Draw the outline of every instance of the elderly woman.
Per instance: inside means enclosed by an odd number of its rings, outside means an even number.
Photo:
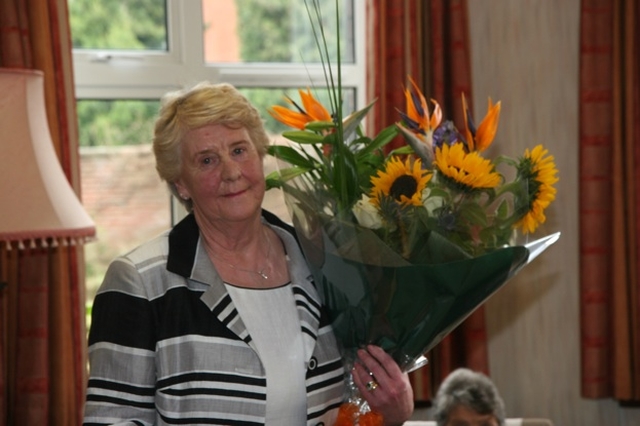
[[[89,339],[90,373],[84,424],[155,425],[165,424],[302,425],[331,425],[344,396],[343,364],[333,335],[292,228],[261,208],[265,189],[263,162],[269,140],[258,112],[232,85],[202,83],[188,90],[166,94],[155,127],[153,146],[159,174],[190,213],[170,231],[114,260],[94,301],[92,323]],[[353,378],[370,406],[384,415],[386,425],[401,424],[413,413],[413,397],[408,379],[389,355],[376,346],[360,350]],[[379,386],[366,388],[372,373]]]
[[[464,368],[459,368],[448,375],[441,385],[434,400],[434,418],[439,426],[454,426],[458,425],[481,426],[505,426],[505,414],[504,403],[492,381],[484,374]]]

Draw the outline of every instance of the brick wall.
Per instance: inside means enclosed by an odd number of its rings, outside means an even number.
[[[85,246],[87,265],[87,296],[92,298],[103,276],[109,262],[117,255],[125,252],[170,227],[170,195],[165,183],[161,181],[155,169],[155,162],[150,145],[117,147],[82,147],[81,152],[81,176],[83,205],[96,223],[98,240]]]

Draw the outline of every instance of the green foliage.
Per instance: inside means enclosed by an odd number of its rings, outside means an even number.
[[[166,50],[167,46],[166,23],[166,6],[164,0],[129,0],[125,2],[116,0],[69,0],[70,21],[72,30],[72,42],[74,48],[133,49]]]
[[[155,117],[159,107],[159,101],[140,101],[136,100],[124,101],[90,100],[79,100],[77,104],[80,144],[82,146],[112,146],[146,144],[151,142]]]
[[[298,62],[309,63],[320,62],[319,54],[315,41],[304,2],[297,0],[244,0],[238,4],[239,37],[241,42],[241,59],[246,62]],[[323,24],[325,28],[327,45],[333,62],[337,62],[336,46],[337,38],[335,15],[335,0],[320,0],[323,14],[326,18]],[[351,36],[343,37],[341,48],[343,56],[343,62],[353,62],[352,37],[350,30],[354,25],[343,19],[341,23],[341,32]],[[341,9],[341,16],[352,16],[352,14]]]
[[[164,0],[129,0],[125,2],[112,0],[69,0],[69,7],[73,44],[74,48],[86,48],[148,50],[165,50],[167,46],[166,25],[166,6]],[[152,137],[153,121],[158,108],[158,101],[137,101],[79,100],[77,106],[80,140],[80,146],[123,145],[149,143]]]
[[[310,190],[318,200],[323,200],[334,215],[350,215],[350,209],[371,186],[370,178],[382,165],[387,157],[383,152],[384,146],[397,135],[397,126],[390,126],[383,130],[375,139],[362,135],[360,124],[372,106],[371,104],[345,118],[343,124],[343,133],[336,132],[337,123],[318,122],[310,123],[305,130],[284,132],[283,136],[298,145],[294,148],[282,145],[274,145],[269,147],[268,153],[273,156],[290,164],[291,167],[281,169],[267,176],[267,188],[285,188],[289,191],[295,191],[299,197],[304,197],[304,190],[299,192],[294,186],[299,185]],[[299,176],[303,177],[302,181],[292,182]]]
[[[292,17],[288,6],[289,0],[247,0],[238,8],[239,34],[241,42],[241,57],[244,62],[292,62],[289,40]]]
[[[166,11],[165,0],[130,0],[125,2],[112,0],[68,0],[74,48],[131,49],[135,50],[150,49],[163,50],[167,48],[166,31]],[[288,0],[238,0],[239,35],[241,42],[241,56],[243,61],[286,62],[318,62],[318,54],[310,27],[304,2]],[[158,106],[157,102],[135,101],[82,100],[78,102],[78,116],[81,146],[121,145],[149,143],[152,136],[153,122]],[[292,98],[297,97],[297,90],[280,88],[260,89],[240,89],[260,111],[265,111],[274,104],[282,104],[283,93]],[[335,7],[332,0],[322,0],[322,7],[326,9],[329,47],[335,43],[334,19]],[[265,124],[268,131],[273,134],[280,134],[286,128],[274,120],[267,119]],[[321,101],[328,99],[327,90],[317,90]],[[349,93],[346,97],[350,102],[354,94]]]

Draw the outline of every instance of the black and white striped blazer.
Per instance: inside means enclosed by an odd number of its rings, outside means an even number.
[[[189,215],[171,230],[112,262],[94,301],[89,342],[90,373],[84,421],[84,425],[169,425],[173,424],[232,425],[259,425],[265,423],[266,380],[265,372],[249,334],[221,280],[205,252],[194,216]],[[290,257],[290,275],[302,330],[307,368],[306,378],[307,398],[307,425],[331,425],[343,398],[344,386],[342,361],[329,323],[323,311],[309,271],[298,246],[292,228],[266,211],[262,217],[280,236]]]

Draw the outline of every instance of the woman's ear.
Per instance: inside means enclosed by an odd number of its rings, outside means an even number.
[[[189,200],[190,198],[190,194],[186,186],[182,183],[180,179],[179,179],[174,182],[174,185],[178,194],[181,199],[185,200]]]

